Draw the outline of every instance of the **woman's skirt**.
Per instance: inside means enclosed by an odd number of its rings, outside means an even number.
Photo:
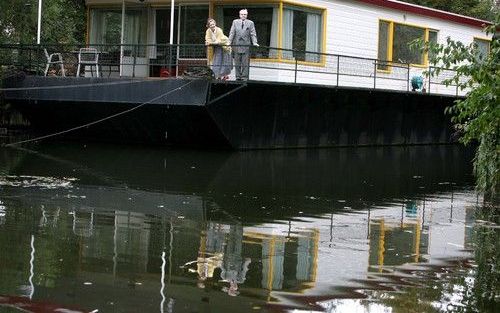
[[[212,70],[216,78],[220,78],[230,74],[233,67],[233,62],[232,58],[231,53],[224,50],[222,46],[213,46],[213,55]]]

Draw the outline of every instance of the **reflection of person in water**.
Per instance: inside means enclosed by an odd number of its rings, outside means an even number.
[[[222,224],[209,222],[207,226],[207,230],[203,232],[200,242],[200,247],[197,260],[187,263],[186,265],[196,262],[197,267],[196,271],[198,275],[198,282],[197,286],[200,288],[205,288],[205,281],[209,278],[213,278],[215,269],[221,267],[224,253],[224,244],[226,232]],[[195,272],[194,268],[189,271]]]
[[[243,261],[242,254],[243,228],[242,225],[231,225],[228,237],[227,245],[225,250],[223,263],[221,267],[221,279],[224,281],[229,283],[229,287],[224,287],[222,290],[232,296],[236,296],[238,293],[238,284],[244,283],[248,269],[248,267],[251,262],[251,258],[245,258]]]
[[[222,265],[222,260],[223,254],[217,254],[209,257],[205,256],[199,256],[197,260],[197,264],[198,282],[197,286],[200,288],[205,288],[205,282],[208,278],[212,278],[214,273],[215,269]]]

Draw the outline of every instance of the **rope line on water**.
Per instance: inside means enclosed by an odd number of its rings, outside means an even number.
[[[172,93],[179,90],[195,81],[192,80],[174,89],[155,97],[148,101],[140,104],[132,108],[111,115],[92,122],[88,123],[65,130],[50,134],[42,136],[13,143],[5,144],[4,147],[9,147],[30,142],[39,141],[48,138],[53,137],[67,133],[99,123],[116,117],[130,112],[138,109],[143,106]]]

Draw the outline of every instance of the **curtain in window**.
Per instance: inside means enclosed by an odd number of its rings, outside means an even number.
[[[223,30],[224,30],[224,17],[223,6],[216,6],[215,11],[215,18],[217,26]],[[227,36],[229,35],[228,33]]]
[[[320,52],[320,41],[319,39],[321,34],[320,25],[321,18],[319,14],[307,13],[307,21],[306,44],[306,51],[316,52]],[[320,57],[319,54],[310,53],[306,53],[305,60],[313,62],[319,62]]]
[[[90,37],[90,44],[96,44],[103,43],[103,33],[106,28],[106,24],[105,26],[106,21],[101,11],[97,10],[92,10],[91,13]]]
[[[157,55],[156,38],[156,10],[149,7],[148,12],[148,41],[147,39],[148,47],[148,57],[151,59],[156,59]]]
[[[135,45],[139,43],[139,37],[140,17],[139,12],[127,12],[125,15],[124,43],[124,44],[128,44]],[[134,50],[138,48],[134,46],[125,46],[124,48],[126,56],[130,56],[135,55]]]
[[[293,10],[289,9],[283,9],[283,26],[282,41],[282,45],[283,49],[293,49]],[[291,51],[283,51],[282,56],[285,59],[292,59],[293,57],[293,52]]]
[[[124,44],[129,44],[132,46],[124,47],[126,56],[133,55],[142,57],[146,57],[146,50],[144,46],[135,46],[141,44],[145,44],[147,39],[147,10],[132,10],[127,12],[126,11],[125,19],[124,40]]]
[[[280,8],[276,7],[274,9],[273,7],[272,19],[271,32],[270,43],[270,47],[274,48],[278,47],[278,27],[279,9]],[[272,58],[277,58],[277,50],[271,49],[269,52],[269,57]]]

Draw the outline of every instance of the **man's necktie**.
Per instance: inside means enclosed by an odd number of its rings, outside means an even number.
[[[241,26],[242,30],[244,27],[244,22],[242,19]]]

